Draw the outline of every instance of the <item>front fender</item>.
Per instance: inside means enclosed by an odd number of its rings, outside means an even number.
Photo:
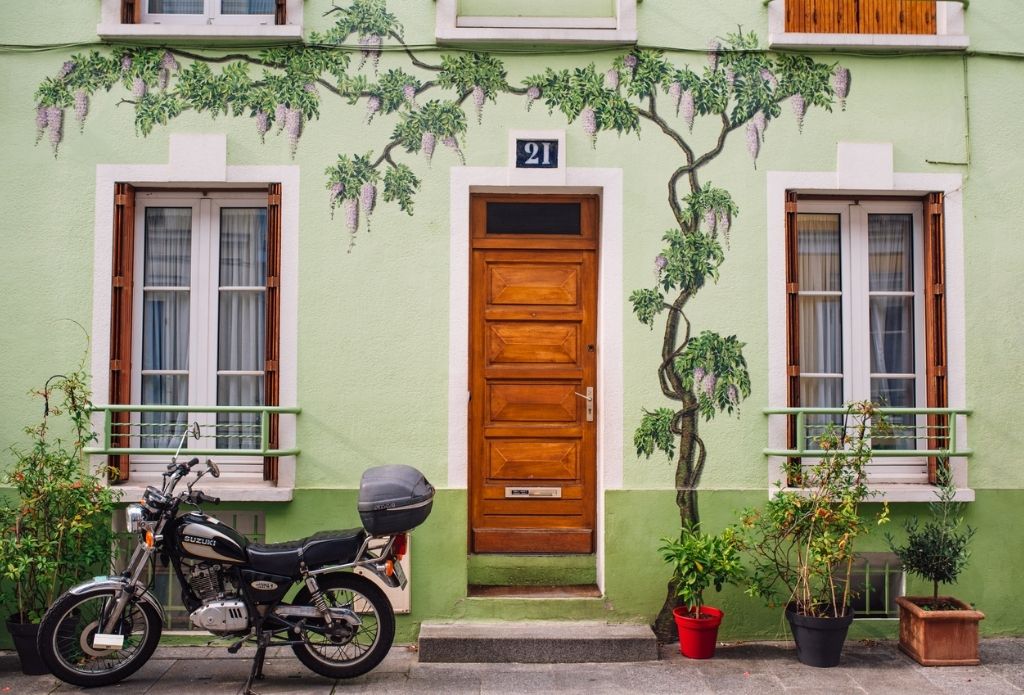
[[[68,590],[68,594],[79,595],[97,589],[106,589],[118,591],[130,588],[125,578],[120,576],[101,576],[77,585]],[[142,586],[136,586],[133,593],[136,598],[147,603],[157,610],[163,624],[167,624],[166,615],[164,609],[155,596]]]

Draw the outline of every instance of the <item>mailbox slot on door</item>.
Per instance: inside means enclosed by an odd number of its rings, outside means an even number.
[[[557,487],[523,487],[516,486],[505,488],[505,498],[561,498],[561,488]]]

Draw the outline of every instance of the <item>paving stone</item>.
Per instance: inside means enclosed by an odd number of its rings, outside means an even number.
[[[917,671],[943,692],[956,694],[963,693],[1001,693],[1014,692],[1019,690],[1005,678],[982,665],[973,667],[920,667]]]
[[[909,668],[873,670],[865,669],[854,673],[854,679],[864,692],[870,695],[890,695],[895,692],[904,695],[934,695],[936,691],[935,685],[916,670]]]

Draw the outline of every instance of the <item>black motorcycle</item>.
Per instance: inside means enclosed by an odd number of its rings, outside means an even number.
[[[363,528],[320,532],[300,540],[268,544],[252,544],[231,528],[201,510],[201,505],[219,503],[219,499],[192,488],[206,474],[219,477],[219,469],[213,461],[178,463],[176,454],[167,468],[161,489],[148,486],[140,503],[126,507],[127,528],[140,540],[123,573],[94,579],[68,590],[50,607],[39,626],[38,647],[51,672],[63,681],[82,687],[113,685],[143,667],[156,649],[164,624],[163,609],[144,582],[147,566],[158,558],[174,568],[192,624],[218,636],[239,638],[227,649],[234,654],[247,642],[255,642],[257,649],[244,692],[250,693],[254,679],[261,678],[266,648],[288,644],[302,663],[316,673],[332,679],[357,677],[373,669],[388,654],[396,629],[393,609],[384,592],[371,580],[352,571],[359,567],[379,577],[386,586],[405,588],[407,581],[400,562],[408,547],[407,532],[424,522],[431,511],[434,489],[417,469],[399,465],[374,467],[363,473],[359,494],[359,510]],[[179,482],[195,472],[185,491],[174,493]],[[285,600],[293,586],[299,587],[290,601]],[[180,514],[182,505],[197,508]]]

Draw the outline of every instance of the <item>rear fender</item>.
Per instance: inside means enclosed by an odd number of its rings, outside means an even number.
[[[68,593],[75,595],[80,595],[93,590],[100,589],[119,591],[127,589],[131,590],[127,582],[123,577],[114,576],[96,577],[69,589]],[[148,590],[141,586],[137,586],[133,592],[136,599],[152,606],[158,613],[163,624],[167,624],[166,614],[162,605]]]

